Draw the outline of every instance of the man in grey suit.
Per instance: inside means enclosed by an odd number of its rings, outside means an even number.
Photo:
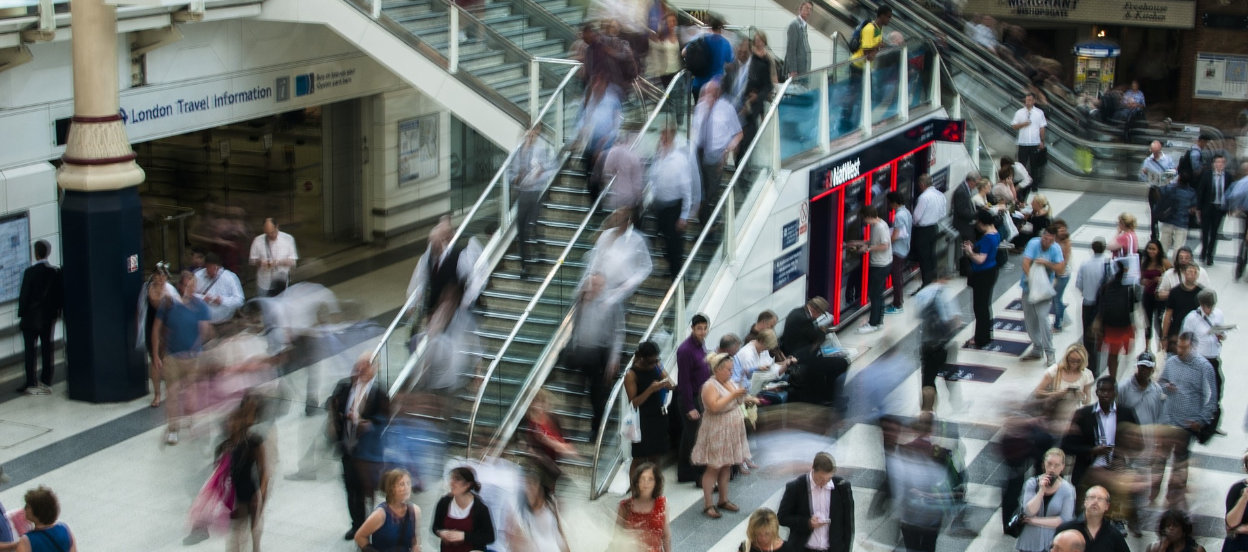
[[[787,41],[785,53],[785,66],[790,78],[809,71],[811,63],[811,52],[808,34],[808,22],[813,6],[811,1],[803,1],[799,8],[798,16],[787,28]]]

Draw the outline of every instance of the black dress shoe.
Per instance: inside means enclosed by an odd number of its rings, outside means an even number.
[[[344,536],[344,540],[350,541],[354,539],[354,535],[356,534],[357,530],[358,529],[350,529]]]
[[[1210,258],[1205,260],[1205,265],[1208,266],[1213,266],[1214,263],[1213,262],[1212,258]]]

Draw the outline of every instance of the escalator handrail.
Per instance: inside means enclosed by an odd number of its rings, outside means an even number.
[[[615,183],[613,177],[593,204],[542,283],[492,362],[483,379],[473,406],[469,424],[466,456],[470,455],[476,420],[490,378],[507,349],[532,310],[540,301],[544,292],[564,263],[580,237],[588,227],[599,206]],[[511,439],[532,398],[541,385],[534,385],[534,381],[543,382],[556,363],[559,351],[552,346],[557,340],[553,340],[542,351],[529,374],[520,386],[520,393],[526,398],[516,400],[500,422],[485,448],[484,458],[497,457]],[[640,146],[645,135],[661,114],[665,105],[679,85],[687,79],[687,72],[682,70],[672,78],[662,96],[638,133],[630,148],[634,150]],[[566,333],[576,312],[575,302],[555,334]]]
[[[455,244],[462,238],[471,222],[491,195],[491,191],[500,186],[500,182],[504,181],[509,167],[519,148],[519,144],[510,151],[497,172],[461,221],[449,243]],[[416,293],[406,298],[404,304],[389,325],[370,356],[370,361],[374,363],[405,317],[420,298]],[[555,103],[558,96],[569,84],[581,65],[577,63],[571,67],[559,85],[550,96],[529,129],[542,125],[546,115]],[[401,385],[409,376],[414,363],[410,359],[405,367],[391,384],[390,394],[393,395],[401,390]],[[491,239],[490,245],[502,240],[496,237],[505,235],[515,217],[510,217],[507,227],[500,227],[495,233],[496,239]],[[421,340],[414,351],[424,351],[427,337]],[[491,256],[484,250],[480,259],[487,259]]]
[[[721,195],[714,209],[703,224],[702,231],[688,252],[680,270],[655,311],[655,315],[640,338],[639,343],[644,342],[650,338],[661,323],[665,312],[707,238],[715,222],[724,210],[730,195],[729,191],[736,187],[760,142],[765,138],[766,133],[760,132],[777,116],[780,103],[779,98],[783,97],[794,78],[788,78],[778,87],[774,96],[776,100],[772,102],[759,125],[760,130],[736,164],[736,170]],[[601,460],[602,444],[611,412],[617,408],[621,395],[625,378],[620,377],[613,386],[606,402],[606,413],[603,417],[597,430],[597,437],[594,444],[594,454],[591,470],[590,484],[591,500],[596,499],[606,489],[599,489],[596,483],[599,464]],[[627,373],[634,362],[631,358],[621,373]],[[725,227],[722,231],[725,238],[732,229]]]

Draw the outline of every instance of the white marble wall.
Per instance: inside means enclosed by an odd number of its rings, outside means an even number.
[[[40,239],[48,241],[51,245],[50,263],[61,266],[60,220],[57,199],[58,191],[54,166],[46,162],[0,170],[0,217],[26,212],[28,216],[33,260],[33,243]],[[0,337],[0,360],[23,351],[22,335],[18,333]],[[0,328],[14,328],[17,324],[17,301],[0,304]],[[58,324],[56,332],[57,340],[62,336],[62,327]]]
[[[372,105],[370,146],[372,162],[369,175],[371,199],[368,206],[372,225],[365,230],[367,235],[384,234],[389,231],[436,217],[450,211],[450,197],[433,198],[450,190],[451,158],[451,115],[445,108],[428,96],[413,88],[374,95]],[[400,186],[398,175],[398,123],[402,121],[431,113],[439,113],[439,171],[436,177]],[[417,202],[415,207],[384,215],[373,214],[373,210],[390,210]]]

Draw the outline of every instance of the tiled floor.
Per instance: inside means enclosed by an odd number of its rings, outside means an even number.
[[[81,550],[219,550],[225,546],[219,535],[193,546],[182,546],[189,504],[210,470],[211,450],[216,442],[214,423],[202,420],[177,447],[162,445],[162,416],[142,399],[122,404],[96,405],[67,401],[61,384],[50,397],[21,397],[0,402],[0,459],[15,481],[0,488],[0,500],[10,509],[21,507],[23,491],[38,484],[50,485],[61,497],[62,517],[75,531]],[[747,513],[758,506],[777,506],[784,482],[804,471],[810,457],[819,450],[831,452],[855,486],[859,550],[892,550],[896,537],[893,525],[883,518],[870,519],[866,511],[884,468],[877,427],[857,424],[836,440],[797,433],[774,433],[755,435],[754,448],[762,468],[732,483],[733,499],[744,511],[713,521],[701,516],[701,491],[687,484],[675,484],[673,468],[667,469],[667,491],[676,551],[734,551],[744,535]],[[960,426],[972,483],[968,496],[971,526],[982,531],[975,540],[941,536],[939,550],[1008,550],[1015,542],[1000,533],[999,491],[991,477],[997,466],[992,440],[1007,403],[1030,392],[1041,378],[1042,363],[1022,363],[1001,354],[962,350],[957,361],[1005,369],[995,383],[960,383],[955,401],[943,387],[938,416]],[[280,476],[293,471],[322,426],[323,417],[304,417],[300,408],[277,420],[273,432],[277,461],[262,543],[266,550],[353,550],[341,537],[347,526],[338,461],[324,458],[315,481],[286,481]],[[1248,376],[1229,360],[1248,353],[1248,343],[1232,334],[1222,354],[1228,361],[1224,428],[1230,435],[1195,448],[1202,466],[1192,471],[1188,494],[1206,549],[1221,547],[1211,523],[1222,516],[1224,491],[1242,475],[1237,468],[1245,444],[1244,402],[1232,399],[1248,387]],[[1095,235],[1111,236],[1117,214],[1126,210],[1147,221],[1144,202],[1056,191],[1047,194],[1055,211],[1073,222],[1075,267],[1089,256],[1088,245]],[[607,496],[587,503],[585,482],[574,477],[561,501],[574,551],[600,552],[610,539],[614,508],[628,483],[619,475]],[[405,288],[414,260],[390,257],[386,263],[370,263],[369,275],[343,279],[331,287],[340,298],[356,300],[367,317],[392,311]],[[851,368],[851,377],[872,377],[876,359],[892,350],[908,353],[918,318],[914,308],[886,319],[886,331],[867,337],[849,331],[840,336],[846,346],[871,347]],[[1243,284],[1231,281],[1229,262],[1220,262],[1209,270],[1228,321],[1248,321]],[[322,398],[370,340],[320,362]],[[909,375],[888,398],[904,412],[917,412],[918,371]],[[1077,339],[1079,294],[1072,283],[1065,296],[1073,319],[1067,330],[1055,337],[1058,350]],[[999,284],[994,310],[1000,318],[1022,318],[1004,308],[1019,295],[1012,281]],[[429,489],[414,498],[428,516],[444,488],[440,481],[426,481]],[[283,378],[288,389],[303,390],[307,369]],[[421,531],[422,550],[437,550],[428,529]],[[1131,546],[1140,549],[1154,538],[1150,534]],[[1002,331],[1000,336],[1025,340],[1025,336]],[[1224,256],[1238,244],[1224,244]],[[969,326],[957,339],[970,338]],[[964,293],[964,308],[969,315],[969,299]]]

